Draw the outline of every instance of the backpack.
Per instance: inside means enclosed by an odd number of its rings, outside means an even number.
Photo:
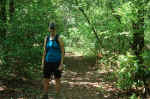
[[[57,62],[61,60],[61,52],[60,45],[58,39],[59,35],[57,33],[55,37],[54,39],[55,40],[53,40],[49,43],[51,47],[48,49],[47,48],[47,44],[49,40],[49,37],[51,36],[47,36],[46,41],[46,47],[45,45],[46,52],[45,61],[48,62]]]
[[[55,38],[54,38],[58,45],[60,46],[58,39],[59,38],[59,34],[56,34]],[[46,45],[49,38],[49,36],[47,36],[46,41]],[[46,53],[47,51],[46,47],[45,45]],[[64,55],[65,53],[65,48],[64,50]]]
[[[56,40],[56,42],[60,47],[59,40],[58,42],[59,35],[57,33],[54,39],[55,42]],[[46,41],[46,46],[48,41],[50,36],[47,36]],[[47,49],[45,45],[45,47],[47,53]]]

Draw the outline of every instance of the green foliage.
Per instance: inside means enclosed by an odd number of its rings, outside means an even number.
[[[1,64],[1,70],[4,71],[0,73],[0,76],[9,76],[14,75],[18,77],[18,78],[22,77],[33,78],[38,74],[40,73],[39,70],[40,72],[41,59],[43,51],[43,42],[45,36],[48,35],[48,23],[54,21],[57,23],[58,31],[56,31],[60,33],[65,30],[64,29],[64,25],[62,25],[63,21],[63,16],[60,15],[60,11],[58,11],[50,1],[46,1],[46,3],[39,0],[33,0],[35,1],[23,2],[25,1],[19,2],[19,1],[15,3],[15,11],[13,14],[13,20],[9,21],[8,20],[6,40],[4,40],[2,45],[0,49],[6,48],[4,50],[0,52],[1,56],[0,58]]]
[[[145,50],[142,56],[143,56],[144,61],[144,65],[148,67],[150,66],[150,60],[149,62],[150,56],[150,51],[149,50]]]
[[[118,61],[120,65],[120,66],[117,72],[118,78],[118,82],[117,84],[119,88],[124,89],[130,89],[134,87],[132,86],[139,86],[143,85],[148,78],[149,78],[150,74],[150,69],[149,64],[148,66],[146,60],[145,62],[145,64],[138,64],[138,60],[137,60],[136,56],[132,55],[131,53],[127,53],[127,55],[120,55]],[[144,54],[143,56],[145,61],[149,55],[146,56],[146,53],[144,57]]]
[[[134,92],[130,98],[131,99],[138,99],[138,98]]]
[[[140,80],[135,81],[133,80],[135,76],[139,76],[141,71],[141,75],[144,76],[149,75],[149,71],[150,61],[149,63],[150,56],[149,49],[145,47],[142,55],[144,60],[144,63],[142,67],[138,65],[137,61],[135,56],[130,54],[124,55],[127,52],[131,52],[131,45],[133,42],[133,22],[138,22],[141,16],[144,18],[144,37],[146,46],[150,46],[150,31],[150,20],[149,16],[150,6],[150,1],[146,0],[83,0],[26,0],[15,0],[15,12],[13,13],[13,17],[9,17],[9,6],[7,1],[7,23],[4,24],[0,21],[0,28],[6,29],[6,38],[0,37],[0,70],[4,72],[0,72],[0,76],[7,76],[14,75],[22,77],[25,76],[29,78],[34,78],[40,72],[41,58],[43,50],[43,41],[45,36],[48,35],[48,23],[53,21],[56,22],[57,28],[57,32],[61,34],[61,36],[64,40],[66,48],[66,52],[70,51],[86,55],[94,55],[96,56],[98,52],[102,52],[103,58],[98,62],[104,64],[107,66],[115,66],[112,68],[117,68],[117,62],[120,63],[119,68],[117,71],[118,75],[118,86],[123,89],[127,89],[131,88],[131,87]],[[144,16],[138,15],[139,10],[144,10]],[[98,41],[94,33],[98,33],[97,34],[100,40]],[[115,59],[118,55],[120,60]],[[146,69],[143,69],[143,66],[146,66]]]
[[[129,53],[127,53],[126,57],[125,55],[121,55],[117,58],[120,60],[118,60],[120,64],[120,67],[117,72],[118,76],[118,82],[117,84],[119,88],[124,89],[131,89],[135,83],[134,79],[135,75],[134,76],[135,72],[139,69],[139,66],[137,62],[136,57]]]

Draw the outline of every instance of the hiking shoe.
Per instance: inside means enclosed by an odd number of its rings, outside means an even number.
[[[44,94],[41,99],[48,99],[48,94]]]

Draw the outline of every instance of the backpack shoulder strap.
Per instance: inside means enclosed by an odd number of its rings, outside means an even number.
[[[49,36],[46,36],[46,42],[45,47],[47,53],[47,49],[46,46],[49,39]]]
[[[46,45],[48,41],[49,40],[49,36],[46,36]]]
[[[59,39],[59,34],[56,34],[55,39],[55,40],[59,45],[58,37]]]

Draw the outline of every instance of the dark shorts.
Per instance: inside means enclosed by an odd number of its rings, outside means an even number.
[[[52,78],[50,77],[54,76],[56,80],[56,78],[61,78],[61,72],[62,71],[58,70],[58,68],[60,64],[60,62],[47,62],[49,63],[45,62],[43,71],[44,77],[45,78]]]

